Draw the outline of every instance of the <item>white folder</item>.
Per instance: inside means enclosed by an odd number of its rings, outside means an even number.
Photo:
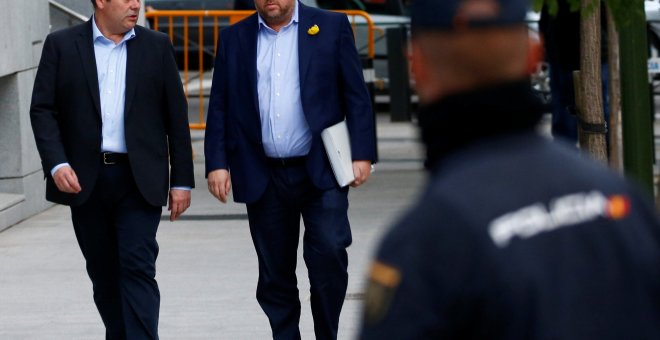
[[[353,182],[355,178],[353,171],[350,140],[347,126],[345,121],[336,124],[323,130],[321,136],[326,151],[333,171],[338,184],[343,188]]]

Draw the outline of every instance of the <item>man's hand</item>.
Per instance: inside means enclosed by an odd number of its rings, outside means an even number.
[[[220,170],[215,170],[209,173],[207,177],[208,184],[208,188],[211,194],[223,203],[227,203],[227,198],[231,189],[231,181],[229,171],[225,169],[218,169]]]
[[[57,187],[60,191],[65,193],[76,194],[82,190],[75,172],[70,166],[63,166],[54,173],[53,177],[54,181]]]
[[[171,212],[170,217],[170,221],[174,221],[185,212],[190,205],[191,201],[191,190],[171,189],[169,195],[169,205],[168,210]]]
[[[355,179],[351,184],[352,187],[358,187],[366,182],[371,173],[371,161],[366,160],[366,161],[361,160],[359,161],[353,161],[353,171]]]

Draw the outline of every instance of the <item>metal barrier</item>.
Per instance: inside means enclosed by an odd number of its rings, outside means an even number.
[[[181,24],[182,34],[182,42],[183,48],[182,53],[183,73],[182,77],[186,98],[189,99],[189,88],[190,72],[189,68],[190,60],[189,55],[191,44],[195,44],[198,51],[198,67],[199,89],[198,97],[199,103],[199,122],[190,123],[190,129],[205,129],[204,110],[204,72],[205,34],[204,29],[205,19],[212,19],[213,35],[213,48],[212,55],[215,56],[220,28],[220,18],[225,19],[223,24],[231,25],[253,14],[255,11],[247,10],[154,10],[146,13],[146,17],[150,22],[153,30],[158,30],[163,25],[167,25],[170,39],[175,44],[175,17],[177,25]],[[367,57],[372,60],[375,56],[374,37],[375,26],[369,14],[363,11],[353,10],[342,10],[337,12],[345,13],[350,18],[354,33],[357,26],[364,24],[367,29]],[[190,19],[197,18],[197,41],[192,43],[189,34]],[[365,22],[357,22],[360,17]]]

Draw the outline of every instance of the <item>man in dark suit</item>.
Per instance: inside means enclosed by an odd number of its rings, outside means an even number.
[[[347,248],[352,241],[348,217],[348,188],[341,188],[336,182],[320,137],[322,130],[345,119],[349,130],[355,178],[354,187],[363,184],[369,176],[371,164],[375,159],[374,119],[369,95],[364,82],[350,24],[345,15],[311,8],[293,0],[255,0],[257,13],[222,31],[219,41],[210,100],[205,143],[206,167],[209,190],[219,201],[226,202],[233,181],[235,201],[246,203],[251,233],[259,261],[258,301],[269,319],[275,339],[300,339],[298,326],[300,306],[295,272],[301,215],[305,224],[304,257],[309,272],[312,311],[316,337],[320,339],[334,339],[337,335],[339,316],[347,288]]]
[[[140,8],[140,0],[92,0],[96,14],[86,23],[52,33],[46,38],[34,86],[31,109],[31,121],[47,182],[47,200],[70,206],[75,233],[87,265],[87,270],[94,287],[94,300],[105,325],[107,339],[156,339],[160,298],[155,276],[155,263],[158,252],[156,234],[162,208],[169,200],[170,220],[175,221],[190,205],[190,190],[194,184],[191,143],[187,117],[187,106],[168,36],[135,26]]]

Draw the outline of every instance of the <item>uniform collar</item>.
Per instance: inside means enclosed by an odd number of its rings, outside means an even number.
[[[521,80],[496,86],[478,89],[449,96],[429,105],[420,107],[418,118],[423,141],[427,149],[426,168],[433,168],[445,157],[467,146],[493,137],[533,130],[547,108],[533,92],[529,80]]]

